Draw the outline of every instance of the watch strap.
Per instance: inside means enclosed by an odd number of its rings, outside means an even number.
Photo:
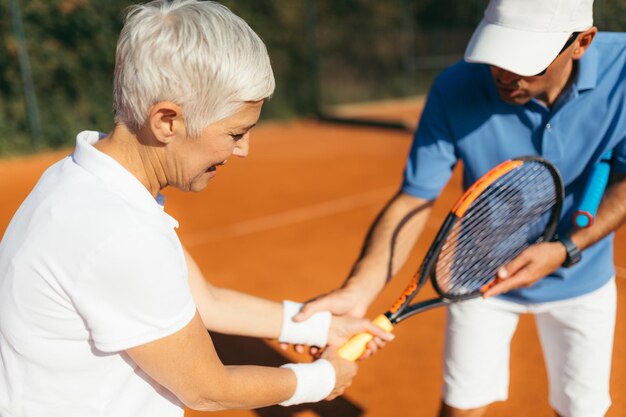
[[[565,236],[558,236],[553,240],[559,242],[563,244],[566,250],[566,259],[561,266],[568,268],[574,265],[580,261],[582,257],[581,251],[578,247],[569,237]]]

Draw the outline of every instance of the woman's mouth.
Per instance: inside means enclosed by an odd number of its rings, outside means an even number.
[[[216,171],[218,166],[222,166],[226,164],[227,161],[225,160],[221,162],[213,165],[208,168],[207,171],[208,172],[214,172]]]

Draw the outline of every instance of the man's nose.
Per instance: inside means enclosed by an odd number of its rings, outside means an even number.
[[[496,77],[501,83],[506,84],[511,84],[518,81],[523,77],[519,75],[509,71],[496,67],[495,71],[496,73]]]

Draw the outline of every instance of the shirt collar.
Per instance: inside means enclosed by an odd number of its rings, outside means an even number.
[[[83,131],[77,135],[76,148],[72,155],[73,161],[78,165],[108,185],[112,191],[116,193],[137,208],[150,212],[158,211],[173,228],[178,228],[178,222],[164,211],[165,197],[159,193],[155,199],[148,190],[137,178],[111,157],[97,150],[93,145],[102,138],[107,137],[105,133],[94,131]]]
[[[575,86],[579,92],[595,88],[597,83],[597,79],[599,60],[598,51],[592,44],[578,62],[578,73],[574,82]]]
[[[578,97],[582,92],[595,88],[597,83],[598,61],[598,51],[594,48],[590,47],[576,64],[575,69],[577,73],[573,82],[562,91],[553,107],[553,111],[558,109],[568,102]],[[533,98],[531,101],[547,111],[547,107],[537,100]]]

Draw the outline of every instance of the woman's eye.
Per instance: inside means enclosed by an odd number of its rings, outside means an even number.
[[[231,134],[231,137],[236,141],[237,141],[243,138],[244,136],[244,134]]]

